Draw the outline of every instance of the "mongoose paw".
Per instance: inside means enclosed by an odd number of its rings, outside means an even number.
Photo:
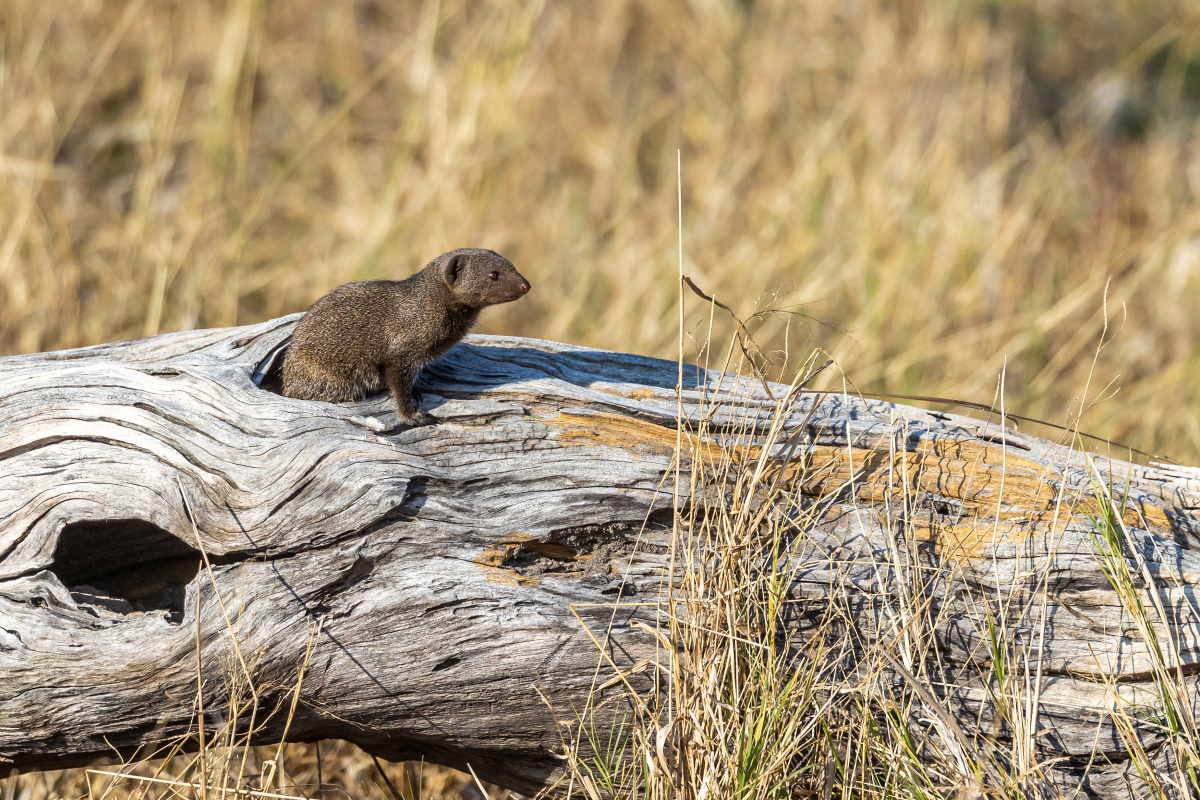
[[[413,427],[419,427],[438,424],[439,419],[433,415],[421,410],[416,410],[410,415],[401,414],[400,419],[402,424],[409,425]]]

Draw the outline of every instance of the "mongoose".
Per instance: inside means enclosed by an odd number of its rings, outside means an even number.
[[[407,279],[354,282],[337,287],[316,301],[297,325],[283,362],[282,391],[287,397],[334,402],[356,400],[387,387],[392,391],[403,423],[415,426],[434,424],[437,418],[417,408],[412,387],[421,368],[462,339],[483,307],[513,301],[530,291],[531,285],[507,259],[487,249],[462,248],[442,254]]]

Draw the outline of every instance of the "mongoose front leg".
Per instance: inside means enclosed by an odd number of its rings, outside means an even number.
[[[432,415],[417,408],[414,398],[414,390],[413,385],[419,371],[419,366],[396,364],[388,364],[385,368],[385,380],[395,399],[402,422],[415,427],[436,424],[438,420]]]

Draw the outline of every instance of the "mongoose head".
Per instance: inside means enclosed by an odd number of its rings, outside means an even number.
[[[510,261],[491,250],[467,248],[450,251],[440,256],[427,267],[440,271],[443,280],[460,303],[472,308],[476,308],[513,301],[530,291],[531,284],[518,272]]]

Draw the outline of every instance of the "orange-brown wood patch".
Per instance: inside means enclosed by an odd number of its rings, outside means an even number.
[[[905,501],[946,500],[962,511],[962,521],[944,528],[943,538],[949,536],[954,545],[973,553],[997,537],[1003,539],[1047,531],[1051,524],[1086,523],[1100,511],[1090,492],[1060,491],[1062,471],[1027,458],[1014,448],[970,438],[922,440],[916,448],[890,452],[891,437],[880,437],[875,448],[816,445],[798,448],[784,475],[806,495],[818,497],[846,491],[861,502],[902,508]],[[673,429],[619,415],[602,413],[583,415],[561,413],[549,422],[561,429],[556,439],[565,446],[607,446],[635,453],[648,452],[669,457],[673,452],[677,435]],[[701,460],[712,465],[733,458],[747,463],[758,458],[762,449],[752,446],[726,446],[707,440],[698,447]],[[1146,503],[1129,504],[1123,513],[1126,526],[1169,530],[1170,522],[1162,507]]]

